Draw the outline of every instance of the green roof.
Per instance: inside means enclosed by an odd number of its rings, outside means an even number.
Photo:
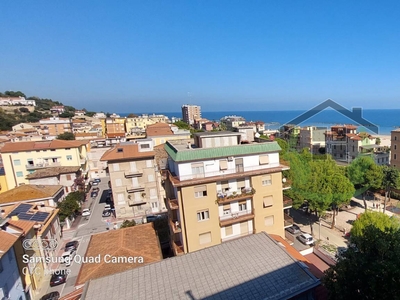
[[[211,148],[197,148],[181,150],[177,150],[171,143],[167,142],[165,145],[165,149],[168,154],[175,162],[188,161],[211,159],[223,157],[234,156],[257,154],[280,151],[281,149],[277,142],[271,142],[252,144],[246,144],[231,146]]]

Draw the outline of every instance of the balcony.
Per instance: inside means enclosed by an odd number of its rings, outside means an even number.
[[[292,180],[286,179],[288,178],[283,178],[282,181],[282,189],[285,190],[290,189],[292,184]]]
[[[128,193],[141,192],[145,190],[145,188],[144,187],[139,185],[140,186],[128,186],[126,189]]]
[[[292,226],[294,223],[293,218],[288,215],[284,213],[284,226],[285,228],[288,227]]]
[[[143,174],[143,172],[139,171],[126,171],[124,174],[125,178],[141,177]]]
[[[220,226],[222,227],[227,226],[232,224],[246,221],[254,218],[254,211],[252,210],[248,210],[244,211],[239,211],[222,216],[220,216]]]
[[[170,218],[170,226],[174,234],[175,233],[180,233],[181,231],[181,227],[179,222],[176,221],[178,220],[171,220]]]
[[[173,249],[176,256],[183,255],[184,253],[184,249],[182,243],[179,241],[173,241]]]
[[[61,166],[61,163],[59,162],[54,162],[50,163],[43,163],[31,164],[27,164],[26,167],[27,170],[31,170],[43,168],[52,167]]]
[[[175,210],[179,209],[178,199],[177,201],[177,199],[169,199],[167,200],[168,204],[168,205],[171,210]]]
[[[244,200],[250,198],[248,197],[253,197],[254,193],[256,192],[254,188],[242,188],[241,193],[233,192],[218,192],[217,194],[217,198],[216,202],[219,204],[223,204],[228,203],[234,201]]]
[[[293,200],[290,198],[284,195],[283,198],[283,205],[284,209],[291,208],[293,203]]]

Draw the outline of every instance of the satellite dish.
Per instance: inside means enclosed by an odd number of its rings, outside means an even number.
[[[260,135],[257,131],[257,133],[255,133],[255,137],[258,138],[260,137]]]

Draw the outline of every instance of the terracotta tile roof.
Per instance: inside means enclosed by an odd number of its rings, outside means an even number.
[[[15,220],[9,219],[11,220],[7,221],[8,224],[19,229],[25,234],[29,232],[35,224],[35,221],[23,220]]]
[[[122,132],[122,131],[118,133],[108,133],[106,134],[108,138],[116,138],[125,137],[125,132]]]
[[[166,123],[159,122],[159,123],[148,125],[146,129],[146,136],[156,136],[173,135],[173,131],[172,131],[170,126]]]
[[[100,255],[100,263],[84,263],[81,268],[77,280],[76,285],[80,285],[90,280],[118,273],[139,267],[150,263],[157,262],[162,260],[162,254],[158,238],[151,222],[147,224],[139,225],[122,229],[115,230],[103,233],[92,235],[85,256],[88,257],[94,257]],[[116,257],[143,257],[143,263],[104,263],[104,256],[107,254]]]
[[[54,197],[63,187],[62,185],[22,185],[7,191],[1,194],[0,195],[0,204],[10,203],[31,200],[46,198]]]
[[[63,167],[52,167],[40,169],[36,170],[35,172],[26,176],[27,179],[31,179],[42,178],[58,176],[58,175],[63,174],[75,173],[79,171],[80,170],[80,166],[67,166]]]
[[[59,299],[62,300],[80,300],[84,289],[84,287],[80,287],[82,288],[77,289],[70,293],[65,295]]]
[[[362,140],[362,138],[356,134],[346,134],[347,137],[353,140],[360,140],[358,141]]]
[[[5,231],[1,230],[0,231],[0,258],[11,248],[18,239],[19,237],[19,235],[15,235]]]
[[[77,132],[79,133],[75,133],[75,137],[98,137],[98,134],[100,133],[96,132],[89,132],[83,133]]]
[[[87,141],[81,141],[71,140],[73,141],[65,140],[58,140],[57,139],[50,141],[30,141],[26,142],[6,143],[2,149],[2,153],[17,152],[22,151],[20,152],[42,149],[54,149],[73,148],[77,148],[88,143]]]
[[[124,143],[122,144],[118,144],[109,150],[104,153],[100,160],[103,161],[110,161],[125,160],[138,158],[153,157],[155,156],[155,152],[153,151],[138,152],[138,144],[132,143]]]

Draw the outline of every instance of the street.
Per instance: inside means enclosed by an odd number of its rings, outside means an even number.
[[[84,257],[92,234],[108,231],[107,220],[112,221],[113,216],[108,217],[106,218],[101,216],[105,206],[109,188],[108,185],[108,178],[101,178],[101,181],[98,186],[99,190],[97,197],[93,198],[90,197],[90,191],[88,194],[88,199],[82,206],[82,208],[89,208],[91,212],[90,216],[86,217],[79,216],[74,223],[74,229],[70,230],[65,230],[63,233],[63,244],[59,252],[60,257],[64,250],[65,243],[74,240],[79,241],[79,245],[76,254],[82,257]],[[65,284],[60,285],[53,287],[49,287],[50,277],[52,276],[48,276],[48,280],[45,282],[45,286],[41,290],[45,291],[40,296],[57,290],[61,296],[68,294],[75,290],[75,285],[80,269],[81,265],[74,262],[68,268],[70,271]],[[61,269],[65,269],[64,265],[51,267],[52,270]],[[111,221],[110,228],[111,230],[113,225]],[[78,223],[76,227],[75,222]]]

